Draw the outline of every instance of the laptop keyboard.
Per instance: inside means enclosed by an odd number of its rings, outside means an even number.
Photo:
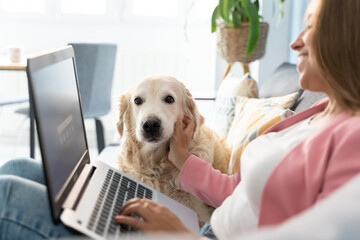
[[[102,236],[111,236],[119,232],[135,231],[137,230],[125,225],[120,225],[115,222],[115,216],[120,214],[120,209],[123,204],[130,199],[135,197],[152,199],[152,190],[151,190],[120,174],[109,169],[91,216],[87,228]]]

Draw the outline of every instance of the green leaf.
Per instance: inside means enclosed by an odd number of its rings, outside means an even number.
[[[219,6],[217,6],[214,10],[212,15],[211,24],[211,31],[212,33],[216,32],[216,21],[219,16]]]
[[[285,0],[280,0],[279,7],[279,18],[278,22],[279,22],[283,19],[284,13],[284,4]]]
[[[255,0],[254,3],[256,6],[258,12],[259,10],[259,1],[257,0]]]
[[[240,12],[238,11],[233,11],[232,16],[232,24],[234,28],[239,29],[241,26],[241,21],[242,17]]]
[[[260,32],[260,24],[258,11],[257,7],[253,4],[252,4],[250,0],[242,0],[242,4],[247,15],[248,15],[249,19],[250,28],[249,33],[249,39],[248,37],[246,56],[248,56],[252,53],[256,46],[259,38]]]
[[[232,26],[232,22],[231,18],[232,16],[231,12],[233,11],[234,5],[235,0],[219,0],[219,13],[220,15],[224,20],[228,26]]]
[[[227,9],[229,1],[230,0],[219,0],[219,13],[220,15],[228,25],[230,24],[229,15]]]

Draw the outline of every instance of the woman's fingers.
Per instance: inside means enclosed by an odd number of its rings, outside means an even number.
[[[122,206],[121,210],[122,209],[123,209],[127,207],[129,205],[136,203],[141,202],[143,203],[148,202],[149,205],[150,202],[154,202],[152,200],[144,198],[133,198],[129,200]]]
[[[190,118],[184,117],[183,122],[185,126],[184,131],[187,135],[192,136],[194,129],[195,124],[194,123]]]
[[[130,215],[134,213],[138,215],[144,219],[145,220],[146,220],[151,216],[150,207],[151,209],[155,203],[156,205],[156,203],[148,199],[144,199],[134,198],[125,203],[121,209],[121,215]]]
[[[178,118],[175,124],[175,128],[174,135],[177,136],[182,136],[185,134],[191,136],[194,130],[194,123],[190,118],[186,117],[182,118]]]
[[[147,228],[147,223],[142,220],[132,217],[123,215],[119,215],[115,217],[115,221],[120,224],[123,224],[131,226],[141,230],[146,230]]]

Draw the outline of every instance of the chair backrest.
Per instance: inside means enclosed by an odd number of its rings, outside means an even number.
[[[95,118],[108,114],[111,108],[111,94],[114,72],[117,47],[115,44],[103,43],[69,43],[74,49],[76,65],[78,74],[79,87],[82,104],[83,113],[85,118]]]

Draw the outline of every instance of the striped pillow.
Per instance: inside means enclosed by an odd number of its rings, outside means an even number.
[[[240,97],[236,98],[235,116],[230,128],[226,141],[232,148],[232,152],[228,170],[228,175],[237,173],[240,162],[241,155],[243,151],[248,144],[250,142],[260,135],[266,130],[278,122],[292,114],[291,108],[294,104],[298,93],[295,93],[280,97],[256,99],[252,98]]]
[[[258,98],[258,89],[256,81],[248,74],[245,74],[242,79],[236,77],[230,76],[226,77],[222,82],[217,93],[215,103],[215,107],[214,122],[213,129],[222,136],[226,137],[229,129],[234,117],[235,113],[235,105],[237,96],[242,96],[250,98]]]

